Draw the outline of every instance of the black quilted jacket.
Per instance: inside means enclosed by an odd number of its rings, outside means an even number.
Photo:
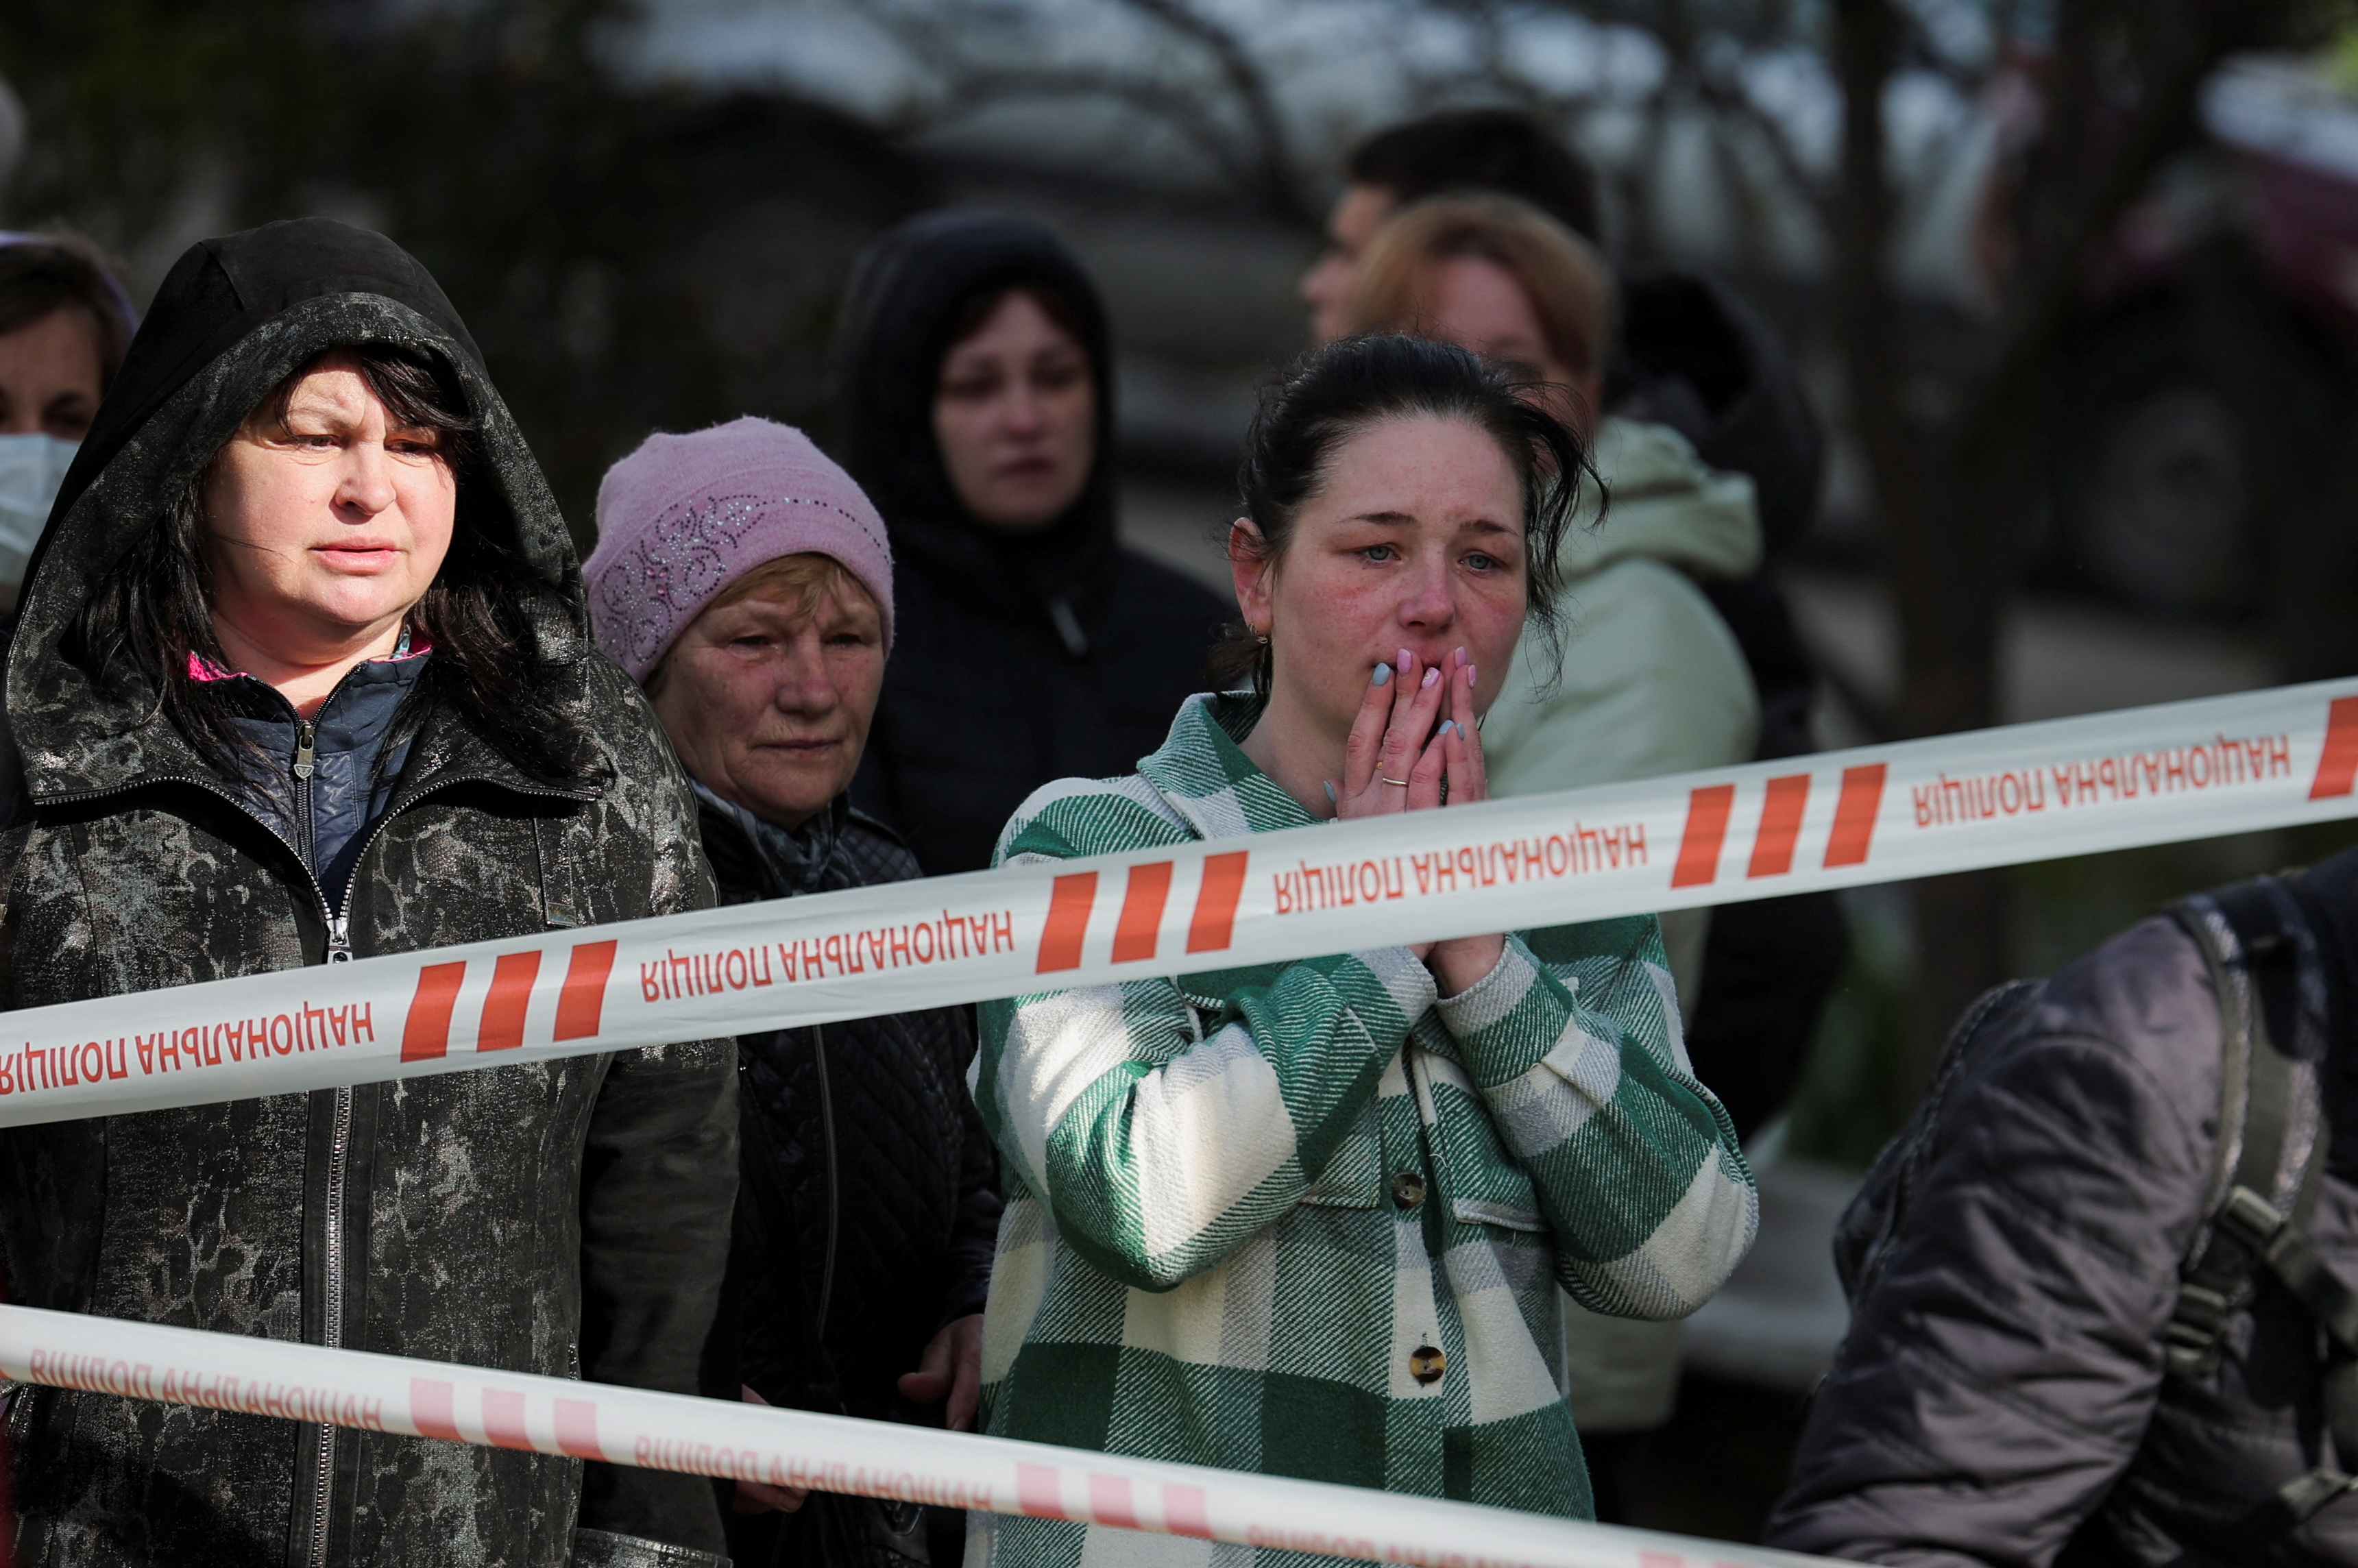
[[[975,1050],[971,1009],[944,1008],[740,1037],[741,1186],[734,1262],[744,1379],[771,1403],[875,1418],[939,1422],[902,1399],[894,1387],[944,1323],[983,1310],[1000,1212],[995,1154],[973,1106],[965,1076]],[[833,852],[811,891],[833,891],[917,877],[914,857],[887,829],[838,801]],[[724,903],[787,896],[788,890],[741,827],[707,805],[700,823]]]
[[[2321,1411],[2322,1338],[2314,1318],[2265,1271],[2247,1309],[2230,1315],[2217,1369],[2199,1379],[2169,1375],[2163,1353],[2184,1256],[2208,1213],[2220,1126],[2223,1041],[2218,999],[2200,948],[2174,919],[2151,918],[2056,973],[1986,1047],[1985,1065],[1956,1084],[1923,1145],[1906,1217],[1810,1410],[1791,1481],[1762,1539],[1788,1550],[1903,1568],[2225,1568],[2229,1565],[2358,1564],[2358,1495],[2344,1495],[2294,1530],[2271,1519],[2276,1489],[2322,1462],[2358,1465],[2358,1454],[2337,1453]],[[2308,1233],[2329,1267],[2358,1280],[2358,1051],[2325,1039],[2315,1016],[2274,1026],[2320,1066],[2329,1149]],[[2346,853],[2308,873],[2324,924],[2328,985],[2347,998],[2358,978],[2358,853]],[[1844,1219],[1846,1235],[1873,1222],[1864,1214]]]
[[[442,295],[413,260],[376,235],[312,220],[200,243],[170,274],[68,482],[33,568],[6,667],[6,716],[22,755],[21,816],[0,840],[0,1009],[20,1008],[323,963],[329,937],[318,885],[295,847],[255,817],[158,710],[152,692],[107,693],[57,652],[81,599],[278,380],[327,348],[376,340],[414,345],[449,366],[480,421],[496,492],[465,525],[502,529],[542,580],[535,641],[613,773],[604,785],[555,785],[528,776],[445,708],[429,715],[352,874],[346,908],[352,949],[362,957],[690,910],[711,903],[685,780],[644,699],[589,638],[570,544],[535,467]],[[719,1295],[735,1184],[735,1083],[726,1040],[0,1131],[0,1239],[15,1299],[39,1307],[693,1393]],[[369,1563],[404,1568],[596,1568],[717,1562],[723,1541],[708,1482],[552,1456],[42,1389],[20,1391],[8,1414],[19,1564],[28,1568]]]

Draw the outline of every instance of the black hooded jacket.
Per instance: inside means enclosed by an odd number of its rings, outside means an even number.
[[[1797,370],[1772,328],[1723,282],[1700,273],[1653,269],[1623,276],[1623,353],[1607,395],[1617,413],[1671,426],[1688,438],[1705,463],[1751,477],[1770,562],[1744,579],[1712,579],[1697,584],[1735,635],[1755,682],[1761,713],[1756,757],[1784,758],[1817,749],[1809,726],[1817,674],[1773,573],[1773,561],[1801,540],[1816,519],[1824,465],[1824,438]],[[1847,958],[1848,932],[1833,893],[1820,892],[1723,906],[1714,912],[1686,1042],[1698,1074],[1723,1098],[1740,1135],[1750,1135],[1791,1098],[1825,1003]]]
[[[276,384],[327,349],[373,342],[407,346],[443,364],[479,425],[488,503],[461,513],[506,535],[531,572],[534,643],[560,702],[593,738],[609,779],[556,782],[528,774],[445,704],[427,712],[352,862],[343,914],[359,957],[691,910],[713,902],[687,784],[644,699],[590,639],[571,545],[544,481],[449,304],[418,264],[380,236],[310,219],[197,244],[169,274],[59,497],[31,568],[5,672],[5,714],[22,759],[16,812],[0,844],[0,1008],[29,1007],[327,962],[330,916],[307,849],[209,763],[145,689],[109,691],[59,652],[84,599]],[[733,1044],[719,1041],[0,1131],[0,1240],[15,1300],[53,1309],[693,1393],[720,1289],[736,1173]],[[516,1568],[719,1562],[720,1526],[708,1483],[643,1469],[47,1389],[22,1390],[7,1412],[19,1563],[27,1568],[351,1563]]]
[[[895,555],[896,643],[853,798],[901,831],[927,875],[986,869],[1001,829],[1031,791],[1057,777],[1122,775],[1161,743],[1182,700],[1206,687],[1205,658],[1229,609],[1203,587],[1121,546],[1116,533],[1109,341],[1099,297],[1072,254],[1042,226],[1010,217],[955,211],[921,215],[882,236],[859,260],[834,352],[838,421],[844,461],[885,518]],[[1096,460],[1083,492],[1065,515],[1039,533],[1017,537],[985,528],[958,502],[934,436],[933,409],[940,368],[962,314],[975,299],[1022,283],[1051,292],[1078,318],[1098,397]]]

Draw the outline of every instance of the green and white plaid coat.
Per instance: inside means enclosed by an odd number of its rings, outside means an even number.
[[[987,1431],[1063,1445],[1464,1499],[1581,1519],[1593,1511],[1578,1441],[1559,1389],[1559,1283],[1582,1303],[1620,1316],[1675,1319],[1706,1301],[1747,1251],[1757,1227],[1757,1192],[1723,1108],[1690,1075],[1656,920],[1644,916],[1512,935],[1498,968],[1466,993],[1441,1000],[1427,969],[1405,947],[1022,997],[984,1004],[975,1096],[1003,1159],[1006,1198],[986,1322],[983,1376]],[[1164,746],[1128,779],[1054,783],[1032,795],[1001,838],[1001,864],[1055,860],[1290,828],[1314,820],[1238,749],[1252,715],[1237,700],[1197,697],[1182,708]],[[978,1568],[1092,1568],[1114,1562],[1239,1564],[1249,1550],[1048,1519],[977,1517],[968,1561]]]

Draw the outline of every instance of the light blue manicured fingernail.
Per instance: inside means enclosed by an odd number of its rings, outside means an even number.
[[[1331,781],[1322,781],[1327,796],[1331,804],[1339,804],[1338,798],[1335,785]]]
[[[1454,720],[1444,720],[1437,731],[1437,737],[1444,737],[1455,730],[1456,727]]]
[[[1371,683],[1378,687],[1388,685],[1392,676],[1392,667],[1388,662],[1375,666]]]

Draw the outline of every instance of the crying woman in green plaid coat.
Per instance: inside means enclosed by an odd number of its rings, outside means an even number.
[[[1006,1196],[982,1348],[986,1429],[1011,1438],[1589,1518],[1591,1490],[1561,1384],[1565,1297],[1597,1314],[1664,1321],[1693,1313],[1726,1280],[1755,1236],[1758,1198],[1725,1110],[1690,1072],[1657,920],[1644,916],[1030,995],[984,1005],[974,1094],[1002,1158]],[[1557,555],[1591,470],[1579,411],[1563,388],[1525,386],[1452,345],[1390,336],[1345,341],[1310,356],[1264,399],[1241,475],[1243,511],[1228,541],[1243,623],[1222,650],[1225,693],[1192,697],[1134,775],[1051,784],[1028,799],[1001,837],[998,863],[1025,865],[1485,800],[1481,722],[1527,642],[1555,658]],[[1030,1568],[1292,1555],[1057,1519],[977,1516],[969,1563]]]

